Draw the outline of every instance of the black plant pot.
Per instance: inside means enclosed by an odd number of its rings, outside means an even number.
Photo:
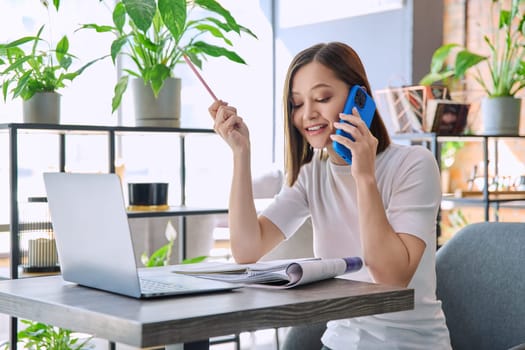
[[[155,207],[162,207],[167,206],[168,188],[168,183],[128,183],[129,201],[129,205],[133,207],[146,207],[150,206]]]

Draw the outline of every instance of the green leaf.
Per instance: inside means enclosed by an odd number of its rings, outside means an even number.
[[[88,68],[90,66],[99,61],[103,60],[109,56],[107,54],[106,56],[100,57],[96,59],[90,61],[84,65],[76,71],[77,75],[78,75],[82,74],[84,70]]]
[[[30,56],[26,56],[19,59],[14,62],[7,68],[1,73],[4,75],[12,71],[23,71],[23,64],[31,60],[33,58]]]
[[[121,51],[123,47],[127,44],[127,37],[120,37],[118,38],[112,42],[111,47],[111,57],[114,64],[115,64],[117,56]]]
[[[8,86],[9,88],[9,81],[4,81],[2,85],[2,92],[4,100],[5,103],[7,100]]]
[[[161,16],[164,24],[173,37],[176,45],[177,45],[185,30],[186,21],[187,17],[186,0],[158,0],[159,11]]]
[[[115,27],[110,26],[106,25],[88,24],[84,24],[79,28],[82,29],[92,29],[96,31],[97,33],[101,33],[110,32],[116,29]]]
[[[61,67],[65,70],[69,69],[72,63],[72,59],[71,56],[63,56],[59,63],[60,67]]]
[[[129,69],[123,69],[125,72],[131,76],[138,77],[136,78],[142,79],[142,76],[140,75],[136,72]]]
[[[168,243],[157,250],[150,256],[147,262],[146,267],[152,267],[165,266],[168,258],[168,254],[171,250],[171,247],[172,243]]]
[[[68,52],[69,48],[69,42],[67,36],[64,35],[58,43],[57,43],[55,51],[56,57],[58,62],[62,62],[66,56]],[[64,65],[60,64],[67,69],[71,63],[71,59],[69,56],[69,63],[68,65],[66,61]]]
[[[18,81],[17,85],[13,91],[13,98],[20,96],[25,100],[26,100],[30,98],[34,95],[34,92],[28,91],[27,90],[27,94],[23,94],[29,81],[31,77],[31,71],[26,71]]]
[[[112,99],[112,113],[114,113],[118,108],[121,103],[122,99],[122,97],[127,88],[129,78],[130,77],[126,75],[121,77],[115,86],[114,91],[114,95]]]
[[[71,81],[79,75],[79,73],[77,72],[70,72],[72,73],[67,73],[60,75],[60,80],[67,80]]]
[[[28,42],[43,40],[39,38],[34,36],[27,36],[22,38],[21,38],[6,44],[0,44],[0,49],[7,49],[15,47],[18,47]]]
[[[502,9],[500,12],[499,21],[499,29],[502,29],[506,27],[511,25],[511,20],[512,20],[511,16],[510,11]]]
[[[239,34],[240,32],[240,27],[236,21],[230,13],[230,12],[220,5],[217,1],[213,0],[193,0],[199,7],[203,8],[220,15],[224,18],[228,25],[230,29],[234,31]]]
[[[213,35],[214,37],[219,38],[224,40],[224,42],[230,46],[233,46],[232,41],[227,38],[224,35],[222,31],[218,28],[208,24],[198,24],[193,27],[201,32],[207,32]]]
[[[44,28],[44,25],[42,25],[39,29],[37,33],[36,39],[34,41],[32,47],[31,54],[34,56],[36,53],[37,46],[39,41],[41,40],[40,37]]]
[[[256,39],[258,39],[257,35],[254,33],[248,28],[241,25],[240,26],[241,32],[247,33],[249,35],[255,38]]]
[[[134,37],[135,41],[138,45],[138,49],[139,47],[143,52],[142,48],[153,52],[159,52],[162,47],[162,46],[155,43],[150,40],[150,38],[140,33],[136,33]],[[146,57],[143,53],[142,57]]]
[[[200,69],[202,69],[202,62],[197,55],[190,51],[186,51],[186,55],[192,62],[192,63]]]
[[[458,44],[453,43],[451,44],[447,44],[442,46],[435,51],[432,57],[431,63],[431,67],[430,71],[433,73],[436,73],[443,69],[444,64],[446,59],[448,58],[450,54],[453,49],[459,46]]]
[[[126,18],[126,9],[122,3],[118,2],[115,6],[112,16],[113,21],[118,31],[122,33],[125,24]]]
[[[217,27],[221,29],[225,32],[227,33],[231,31],[231,29],[228,24],[223,22],[216,18],[212,17],[208,17],[195,21],[190,22],[188,23],[197,22],[209,22],[214,23]]]
[[[525,77],[525,62],[522,60],[520,60],[518,66],[517,70],[517,74],[522,77]],[[519,79],[521,80],[525,80],[524,78]]]
[[[14,59],[26,56],[25,51],[18,47],[12,47],[14,48],[10,48],[3,50],[4,49],[0,49],[0,51],[4,51],[5,52],[5,56],[11,63],[13,59]]]
[[[182,262],[182,264],[189,264],[198,263],[202,262],[207,259],[207,256],[197,256],[197,257],[185,259]]]
[[[157,97],[163,85],[165,80],[170,76],[171,70],[163,64],[155,64],[149,72],[149,75],[147,81],[151,82],[151,86],[155,97]]]
[[[156,12],[156,0],[122,0],[126,10],[131,19],[137,27],[139,29],[145,32],[149,29],[152,23],[154,16]]]
[[[206,43],[201,41],[196,41],[198,42],[194,42],[192,46],[196,48],[200,51],[210,56],[214,57],[218,57],[222,56],[228,58],[228,59],[237,63],[246,64],[246,63],[239,55],[234,52],[218,46],[212,45]]]
[[[453,76],[454,72],[453,70],[449,70],[441,73],[429,73],[422,78],[419,82],[419,84],[428,86],[433,84],[436,82],[440,81],[445,80],[450,77]]]
[[[487,60],[488,57],[479,55],[471,52],[467,50],[462,50],[457,54],[455,64],[455,73],[454,73],[457,78],[463,77],[468,69],[474,66],[483,61]]]

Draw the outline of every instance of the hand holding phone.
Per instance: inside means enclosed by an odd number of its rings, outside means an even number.
[[[343,110],[343,114],[352,114],[353,107],[356,107],[361,117],[365,122],[369,129],[375,113],[376,105],[372,98],[368,95],[364,89],[357,85],[354,85],[350,90],[348,97]],[[350,150],[336,141],[333,141],[333,148],[348,164],[352,164],[352,155]],[[337,129],[335,134],[346,137],[354,141],[353,137],[349,134],[341,129]],[[349,123],[341,118],[340,122],[344,122]]]

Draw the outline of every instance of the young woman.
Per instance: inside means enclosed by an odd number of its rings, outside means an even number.
[[[356,109],[349,115],[341,114],[351,86],[358,85],[371,92],[363,64],[354,50],[341,42],[315,45],[300,52],[292,61],[287,74],[284,91],[287,182],[271,204],[258,216],[253,202],[249,130],[235,108],[222,101],[215,102],[209,108],[216,132],[232,147],[234,167],[229,206],[229,218],[232,254],[238,263],[255,262],[282,241],[293,235],[307,217],[312,217],[315,256],[329,258],[361,255],[366,266],[358,272],[349,274],[347,278],[415,288],[415,310],[329,322],[321,340],[325,348],[335,350],[364,349],[450,349],[449,337],[440,303],[435,296],[436,219],[441,197],[439,170],[431,152],[420,146],[402,146],[391,143],[386,129],[377,110],[369,130]],[[333,140],[351,150],[353,160],[350,166],[332,149]],[[338,128],[346,132],[354,139],[334,134]]]

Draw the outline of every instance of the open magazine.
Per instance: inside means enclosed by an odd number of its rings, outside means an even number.
[[[198,277],[243,284],[246,286],[284,289],[332,278],[347,273],[358,271],[364,265],[360,257],[347,257],[345,258],[324,259],[318,258],[288,259],[281,260],[265,261],[252,264],[239,264],[227,262],[206,262],[191,264],[172,265],[172,271],[176,273],[186,274]]]

